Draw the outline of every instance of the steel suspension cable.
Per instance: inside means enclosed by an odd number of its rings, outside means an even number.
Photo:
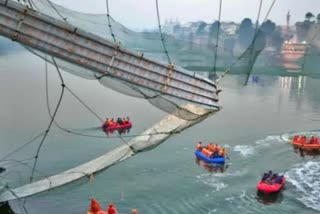
[[[218,51],[219,37],[220,30],[221,24],[221,20],[222,4],[222,0],[220,0],[219,5],[219,9],[218,22],[219,24],[218,29],[216,35],[216,41],[214,53],[214,64],[212,70],[215,76],[216,76],[216,69],[217,55]]]
[[[156,7],[157,17],[159,30],[161,41],[164,49],[165,55],[166,53],[167,59],[169,64],[172,64],[172,62],[169,56],[169,54],[165,43],[163,34],[161,26],[160,15],[159,9],[158,0],[156,0]]]
[[[66,16],[65,18],[53,4],[50,0],[47,0],[47,1],[50,5],[55,11],[62,19],[64,21],[67,23],[68,23],[67,18]]]
[[[56,68],[59,75],[59,76],[61,83],[61,87],[62,87],[60,96],[54,112],[47,129],[38,147],[36,152],[35,159],[33,166],[31,175],[30,180],[30,182],[32,182],[34,173],[37,163],[40,151],[45,140],[47,136],[54,121],[54,119],[61,104],[63,98],[65,86],[63,78],[59,69],[54,58],[52,57],[53,62]]]
[[[110,18],[109,7],[109,0],[106,0],[107,17],[108,23],[109,28],[111,36],[112,36],[114,43],[117,43],[115,36],[115,34],[113,32]]]

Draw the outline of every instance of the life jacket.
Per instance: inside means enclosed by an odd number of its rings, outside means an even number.
[[[315,140],[316,139],[312,136],[309,141],[310,144],[313,144]]]
[[[293,139],[293,142],[297,142],[297,141],[299,138],[298,134],[297,136],[296,134]]]
[[[305,136],[301,136],[299,140],[299,143],[304,144],[306,143],[306,139]]]
[[[127,121],[124,117],[122,120],[123,125],[124,124],[128,123],[127,122]]]
[[[219,146],[218,145],[214,145],[213,147],[213,151],[216,152],[220,151],[219,150]]]
[[[314,139],[314,144],[319,144],[319,140],[316,136]]]
[[[208,157],[210,156],[210,151],[208,149],[204,148],[203,147],[202,152],[203,154]]]
[[[88,214],[107,214],[106,212],[102,210],[100,205],[98,201],[95,199],[91,199],[91,203],[90,208],[87,213]]]
[[[107,210],[108,214],[117,214],[117,211],[115,207],[111,205],[110,207],[110,204]]]
[[[225,151],[221,149],[219,152],[220,157],[221,156],[225,156],[226,154],[226,152]]]

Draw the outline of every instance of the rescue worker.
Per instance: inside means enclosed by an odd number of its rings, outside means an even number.
[[[117,123],[121,125],[123,124],[122,121],[122,120],[119,116],[117,119]]]
[[[125,124],[129,123],[128,122],[123,116],[122,121],[122,123]]]
[[[227,156],[227,154],[224,148],[220,150],[219,153],[220,156],[225,157]]]
[[[196,150],[197,150],[201,151],[202,149],[202,142],[198,142],[197,147],[196,145]]]
[[[118,213],[115,207],[111,202],[108,207],[107,212],[109,214],[118,214]]]
[[[212,152],[214,152],[213,146],[214,147],[212,143],[209,143],[207,148]]]
[[[210,157],[211,153],[207,148],[203,148],[201,152],[202,152],[202,155],[203,153],[206,157]]]
[[[110,122],[110,125],[115,126],[113,125],[117,125],[116,124],[113,118],[112,118]]]
[[[299,137],[299,135],[295,135],[293,139],[293,142],[296,143],[298,141]]]
[[[104,129],[106,129],[108,126],[109,124],[108,119],[107,117],[102,127]]]
[[[215,144],[213,147],[213,152],[214,154],[212,155],[217,156],[219,155],[219,149],[220,149],[218,144]]]
[[[87,212],[87,214],[106,214],[108,213],[102,210],[100,205],[98,201],[97,200],[93,198],[94,199],[91,199],[90,209]]]
[[[136,209],[132,209],[132,214],[138,214],[138,211]]]
[[[268,173],[264,173],[261,180],[263,182],[265,182],[268,177],[269,177]]]

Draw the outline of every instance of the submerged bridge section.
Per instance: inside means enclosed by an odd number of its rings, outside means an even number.
[[[217,89],[215,84],[211,81],[205,78],[173,65],[169,65],[145,58],[142,54],[136,53],[122,48],[120,44],[113,43],[95,35],[84,31],[65,22],[56,19],[33,10],[18,3],[8,0],[0,0],[0,35],[4,36],[29,47],[62,60],[67,63],[78,68],[85,69],[94,74],[94,77],[98,79],[104,77],[118,80],[131,87],[137,88],[142,94],[151,97],[155,95],[163,95],[172,99],[195,104],[211,110],[218,110],[217,102],[218,98],[216,93]]]
[[[97,172],[113,165],[130,157],[139,152],[159,145],[172,135],[172,133],[180,132],[189,127],[200,122],[212,114],[214,112],[190,105],[185,107],[190,111],[194,112],[201,116],[197,120],[187,121],[177,117],[172,114],[168,115],[144,132],[139,136],[134,138],[128,142],[128,145],[121,146],[95,159],[76,167],[55,175],[34,182],[11,190],[8,190],[0,194],[0,202],[8,201],[26,197],[61,186],[84,177],[89,177]],[[154,133],[163,133],[165,134],[151,135]]]

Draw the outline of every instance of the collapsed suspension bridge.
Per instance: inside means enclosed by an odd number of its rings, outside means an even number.
[[[87,32],[71,25],[66,22],[55,19],[11,0],[0,0],[0,35],[7,37],[25,46],[52,63],[56,61],[58,66],[72,73],[79,73],[97,80],[104,85],[126,94],[144,98],[154,105],[171,113],[139,136],[133,139],[126,144],[94,160],[56,175],[24,185],[15,189],[9,189],[0,195],[0,201],[7,201],[25,197],[60,186],[92,174],[127,158],[140,151],[152,148],[167,139],[175,132],[179,132],[201,121],[211,114],[219,110],[218,101],[218,90],[216,85],[211,81],[192,72],[187,71],[171,63],[167,64],[145,58],[143,54],[136,53],[123,48],[120,43],[112,42]],[[52,61],[45,57],[46,53],[52,56]],[[173,107],[163,108],[164,104]],[[159,132],[165,134],[152,135]]]

